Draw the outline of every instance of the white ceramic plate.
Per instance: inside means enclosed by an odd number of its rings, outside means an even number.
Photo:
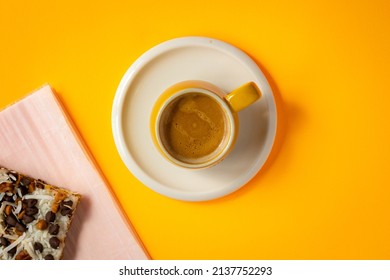
[[[114,139],[120,155],[130,172],[149,188],[161,194],[175,199],[193,201],[211,200],[228,194],[238,189],[247,183],[262,167],[270,153],[275,138],[277,121],[276,116],[276,108],[272,91],[264,75],[254,61],[243,52],[234,46],[218,40],[202,37],[184,37],[165,42],[149,50],[136,60],[127,71],[119,84],[113,104],[112,115],[112,126]],[[149,127],[149,121],[152,108],[158,96],[168,87],[180,81],[193,79],[207,81],[216,85],[228,92],[249,81],[256,82],[263,94],[262,98],[254,104],[239,113],[240,129],[235,148],[223,162],[213,167],[203,170],[187,170],[173,165],[163,158],[157,151],[152,142]]]

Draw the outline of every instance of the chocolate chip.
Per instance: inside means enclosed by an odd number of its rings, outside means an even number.
[[[3,201],[12,202],[14,202],[13,197],[14,196],[8,196],[7,194],[3,197]]]
[[[73,203],[73,201],[69,200],[68,201],[64,201],[60,203],[64,206],[67,206],[72,207]]]
[[[9,241],[5,238],[4,237],[0,237],[0,245],[4,247],[7,247],[9,245]]]
[[[5,220],[6,223],[10,226],[15,226],[17,222],[17,219],[12,215],[8,216],[7,216]]]
[[[63,207],[60,212],[61,214],[61,215],[65,216],[69,215],[69,217],[72,213],[72,209],[71,209],[67,207]]]
[[[54,259],[53,255],[49,254],[45,256],[44,259],[47,260],[54,260]]]
[[[23,197],[25,195],[28,193],[28,187],[27,186],[19,185],[19,188]]]
[[[24,176],[21,180],[21,183],[25,186],[26,186],[30,185],[31,181],[29,178],[25,177]]]
[[[34,207],[27,207],[25,211],[25,215],[26,214],[30,216],[32,216],[38,213],[38,208],[37,208],[33,206]]]
[[[43,180],[39,179],[36,180],[43,184],[45,184],[47,183]]]
[[[12,249],[8,251],[8,253],[10,256],[14,256],[17,250],[17,247],[16,247],[12,248]]]
[[[57,235],[59,232],[59,225],[57,224],[50,224],[48,228],[48,232],[53,235]]]
[[[72,212],[72,210],[71,208],[73,204],[73,201],[69,200],[67,201],[62,201],[60,204],[60,211],[61,215],[66,216],[71,216]]]
[[[49,242],[50,246],[54,249],[57,249],[58,248],[60,244],[60,240],[56,237],[51,237],[49,240]]]
[[[12,182],[17,182],[19,176],[18,174],[13,172],[9,172],[8,175]]]
[[[18,231],[22,232],[26,232],[27,230],[27,228],[22,224],[18,222],[17,222],[15,227]]]
[[[55,221],[56,215],[54,212],[50,211],[48,212],[47,212],[45,216],[45,220],[49,223],[51,223]]]
[[[35,220],[35,218],[31,216],[24,214],[22,220],[23,218],[23,222],[26,224],[30,223]]]
[[[35,242],[34,245],[34,250],[38,251],[42,253],[44,248],[43,249],[43,245],[39,242]]]
[[[43,189],[44,188],[44,184],[43,183],[39,181],[35,181],[35,186],[38,188]]]
[[[32,207],[36,205],[38,201],[37,199],[26,199],[25,202],[27,203],[27,207]]]

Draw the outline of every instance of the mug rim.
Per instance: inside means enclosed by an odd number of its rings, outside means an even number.
[[[234,113],[224,98],[217,93],[205,88],[192,86],[184,89],[179,90],[171,94],[167,99],[163,101],[163,105],[158,109],[158,111],[154,126],[154,131],[160,150],[167,159],[171,162],[178,166],[191,169],[201,169],[209,167],[215,165],[224,159],[229,153],[235,141],[235,135],[237,130]],[[208,95],[210,97],[218,103],[223,111],[224,115],[228,121],[230,130],[228,136],[228,140],[225,146],[215,157],[205,162],[197,163],[189,163],[179,160],[171,155],[167,150],[163,144],[159,133],[160,129],[160,125],[161,117],[165,109],[176,99],[186,94],[195,92]]]

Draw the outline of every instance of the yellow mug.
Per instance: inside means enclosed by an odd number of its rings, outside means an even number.
[[[165,159],[178,166],[193,169],[199,169],[213,166],[225,159],[233,148],[238,134],[238,119],[237,112],[252,104],[261,97],[261,92],[254,82],[247,83],[227,94],[217,86],[204,81],[192,80],[181,82],[173,85],[164,91],[157,100],[152,110],[150,125],[152,138],[157,149]]]

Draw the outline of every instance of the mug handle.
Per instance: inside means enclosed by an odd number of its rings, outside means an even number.
[[[225,96],[226,101],[227,101],[231,108],[234,112],[238,112],[243,109],[247,107],[253,103],[257,100],[262,96],[260,90],[254,82],[249,82],[245,84],[232,91],[232,92]]]

